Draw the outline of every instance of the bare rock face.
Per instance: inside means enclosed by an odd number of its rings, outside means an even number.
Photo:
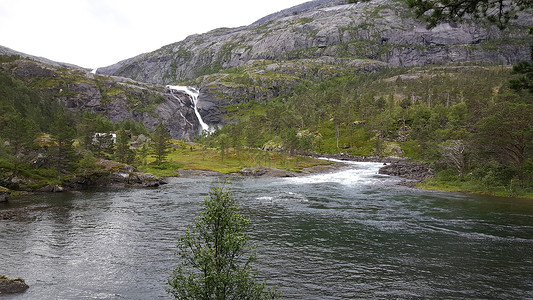
[[[259,60],[289,61],[297,59],[315,59],[323,57],[377,60],[393,66],[410,66],[456,62],[479,61],[503,64],[513,64],[519,61],[530,60],[528,36],[528,28],[533,25],[533,16],[524,13],[504,31],[484,22],[467,22],[459,24],[443,24],[428,30],[400,0],[379,0],[349,4],[342,0],[329,1],[317,0],[266,17],[251,25],[229,29],[217,29],[204,34],[190,36],[184,40],[164,47],[156,51],[138,56],[98,70],[99,74],[109,74],[132,78],[136,80],[162,84],[194,78],[226,68],[244,66],[250,61]]]
[[[0,186],[0,203],[3,202],[7,202],[9,199],[11,195],[10,190],[4,187]]]
[[[4,294],[8,294],[21,293],[25,292],[29,287],[22,278],[12,278],[5,276],[0,276],[0,295]]]
[[[41,93],[48,99],[56,99],[65,105],[68,109],[79,112],[92,112],[104,115],[116,123],[127,120],[132,120],[142,123],[151,131],[160,123],[166,124],[173,138],[191,141],[198,133],[201,127],[197,117],[194,112],[194,107],[189,95],[182,93],[176,93],[172,94],[164,87],[156,85],[143,83],[124,78],[94,75],[78,69],[65,69],[35,61],[20,59],[7,66],[15,78],[25,81],[41,89]]]

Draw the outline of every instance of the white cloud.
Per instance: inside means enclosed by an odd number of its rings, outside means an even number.
[[[139,54],[157,49],[167,44],[179,41],[192,34],[201,33],[220,27],[235,27],[249,24],[266,15],[307,1],[303,0],[281,0],[259,1],[232,0],[220,1],[214,0],[194,1],[172,0],[152,0],[148,1],[128,0],[1,0],[0,5],[0,44],[25,53],[41,56],[54,60],[77,64],[84,67],[93,67],[105,66]]]

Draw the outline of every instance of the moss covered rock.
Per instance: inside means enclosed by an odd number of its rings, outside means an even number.
[[[29,287],[22,278],[13,278],[5,276],[0,276],[0,295],[2,294],[6,294],[21,293],[25,292]]]
[[[0,202],[7,202],[11,194],[9,189],[0,186]]]

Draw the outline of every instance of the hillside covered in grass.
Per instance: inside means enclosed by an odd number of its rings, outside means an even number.
[[[533,98],[529,92],[509,89],[509,81],[516,77],[510,67],[490,65],[461,64],[404,68],[388,68],[372,73],[363,72],[338,76],[315,81],[303,80],[287,93],[281,94],[269,103],[252,101],[230,105],[226,108],[231,118],[229,123],[216,132],[201,139],[202,143],[212,146],[223,144],[237,149],[244,147],[286,151],[290,153],[343,153],[361,156],[398,156],[431,163],[438,173],[431,185],[435,187],[447,185],[469,186],[468,190],[489,192],[493,189],[505,191],[509,194],[529,194],[531,190],[533,169],[532,154]]]

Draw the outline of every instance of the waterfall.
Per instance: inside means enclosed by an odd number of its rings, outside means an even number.
[[[182,86],[177,86],[167,85],[166,87],[172,91],[178,91],[183,92],[187,94],[191,97],[195,113],[202,128],[202,131],[205,130],[209,131],[209,127],[203,120],[197,108],[197,104],[199,95],[199,90],[196,89],[192,87]]]

